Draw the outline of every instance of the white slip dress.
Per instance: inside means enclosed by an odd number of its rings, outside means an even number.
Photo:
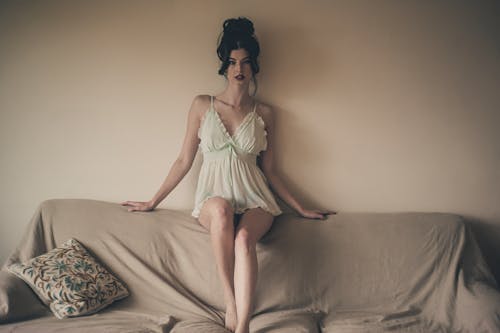
[[[267,134],[264,121],[256,112],[256,103],[252,111],[246,115],[231,137],[214,107],[212,95],[210,107],[203,116],[198,133],[200,140],[199,148],[203,155],[203,162],[201,167],[195,194],[195,203],[192,216],[198,218],[202,207],[206,200],[213,197],[221,197],[229,201],[233,208],[235,214],[241,214],[248,209],[260,207],[274,216],[283,214],[269,187],[267,179],[257,164],[257,157],[260,152],[267,149]]]

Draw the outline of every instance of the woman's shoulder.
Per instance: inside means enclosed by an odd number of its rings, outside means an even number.
[[[210,103],[211,95],[205,94],[199,94],[195,96],[193,100],[193,104],[200,106],[204,106]]]
[[[274,112],[273,107],[270,105],[266,103],[260,101],[256,101],[257,104],[256,109],[256,113],[267,123],[272,120]]]
[[[201,117],[209,107],[210,105],[210,97],[212,96],[205,94],[200,94],[193,97],[192,105],[191,110],[197,114]]]
[[[272,106],[268,104],[258,100],[256,100],[256,104],[257,106],[256,110],[264,113],[268,113],[272,112]]]

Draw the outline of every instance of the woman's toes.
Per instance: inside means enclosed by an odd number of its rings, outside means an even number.
[[[249,331],[248,327],[244,327],[246,328],[237,328],[235,331],[235,333],[249,333]]]
[[[225,320],[225,327],[232,332],[234,332],[236,328],[237,322],[236,309],[233,307],[228,307],[226,311]]]

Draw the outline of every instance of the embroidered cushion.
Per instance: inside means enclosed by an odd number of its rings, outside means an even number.
[[[129,295],[128,291],[122,282],[102,266],[77,240],[72,238],[60,246],[46,253],[31,259],[24,263],[16,263],[6,267],[9,271],[25,281],[36,293],[43,302],[49,307],[56,317],[60,319],[79,316],[97,312],[113,302]]]

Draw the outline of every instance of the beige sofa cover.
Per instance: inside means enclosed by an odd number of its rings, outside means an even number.
[[[500,296],[495,282],[468,227],[458,215],[438,213],[340,213],[323,221],[306,219],[287,213],[277,218],[271,229],[257,245],[259,268],[254,315],[251,322],[251,332],[326,332],[330,333],[373,332],[500,332]],[[218,278],[208,232],[186,211],[159,209],[152,212],[129,212],[117,203],[83,199],[51,199],[41,203],[34,215],[21,242],[5,263],[0,277],[0,332],[228,332],[223,329],[224,306],[222,289]],[[26,260],[50,250],[72,237],[77,239],[126,284],[131,292],[130,296],[93,315],[60,320],[51,315],[25,283],[6,271],[5,265]]]

